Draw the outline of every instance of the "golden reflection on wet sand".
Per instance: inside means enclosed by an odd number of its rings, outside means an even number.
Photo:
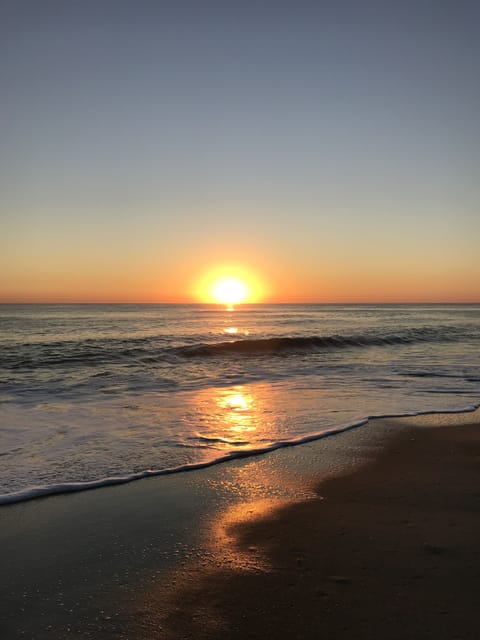
[[[216,553],[221,549],[221,555],[227,559],[230,567],[244,570],[269,571],[269,564],[260,546],[250,546],[246,548],[239,543],[238,531],[247,521],[264,519],[285,504],[290,504],[296,500],[303,501],[318,497],[315,488],[304,483],[302,479],[287,467],[271,464],[265,458],[260,457],[249,464],[231,468],[227,476],[219,483],[223,492],[227,492],[234,498],[234,504],[228,507],[212,522],[208,537],[212,551]],[[211,487],[215,488],[216,482],[210,482]]]
[[[238,503],[229,508],[216,520],[212,524],[209,539],[212,552],[217,554],[221,549],[221,556],[227,560],[228,566],[232,569],[247,571],[266,571],[270,569],[269,562],[260,545],[252,545],[246,548],[239,542],[238,529],[247,521],[261,519],[272,513],[282,505],[290,502],[285,498],[264,498],[251,501]]]

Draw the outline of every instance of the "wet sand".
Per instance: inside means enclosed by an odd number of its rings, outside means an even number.
[[[478,486],[480,420],[478,413],[373,421],[364,427],[315,442],[195,472],[140,481],[127,485],[36,500],[0,509],[0,634],[1,638],[143,640],[193,638],[426,638],[467,640],[480,637],[476,613],[480,582]]]
[[[396,638],[474,639],[480,637],[478,598],[480,591],[479,511],[480,427],[479,423],[430,429],[410,427],[399,434],[376,460],[350,474],[318,483],[314,499],[287,504],[267,515],[231,525],[229,546],[216,545],[214,561],[205,567],[193,566],[176,576],[176,586],[145,598],[146,610],[158,613],[142,618],[142,638],[290,638],[347,638],[351,639]],[[442,418],[416,419],[432,426]]]

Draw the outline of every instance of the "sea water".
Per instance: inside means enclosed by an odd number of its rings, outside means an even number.
[[[233,310],[211,305],[0,305],[0,503],[22,500],[45,494],[125,481],[152,474],[177,472],[316,438],[364,423],[368,417],[465,410],[477,408],[480,398],[480,305],[243,305]]]

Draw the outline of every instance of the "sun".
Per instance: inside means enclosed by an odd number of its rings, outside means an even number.
[[[220,265],[211,268],[200,276],[192,288],[192,296],[203,303],[212,303],[224,305],[231,308],[236,304],[261,302],[265,295],[265,286],[258,276],[246,267],[238,265]]]
[[[246,284],[237,278],[224,278],[214,284],[212,290],[212,294],[215,300],[222,304],[229,305],[234,305],[243,302],[248,296],[248,288]]]

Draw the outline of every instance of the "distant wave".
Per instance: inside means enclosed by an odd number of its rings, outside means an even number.
[[[439,342],[454,341],[464,337],[463,333],[458,332],[450,327],[440,328],[425,327],[417,329],[412,329],[397,333],[379,335],[371,334],[362,334],[347,336],[336,335],[326,336],[277,337],[262,339],[247,339],[208,344],[207,343],[184,346],[175,349],[177,354],[184,357],[220,357],[224,355],[285,355],[291,353],[305,353],[338,348],[406,345],[424,342]]]

